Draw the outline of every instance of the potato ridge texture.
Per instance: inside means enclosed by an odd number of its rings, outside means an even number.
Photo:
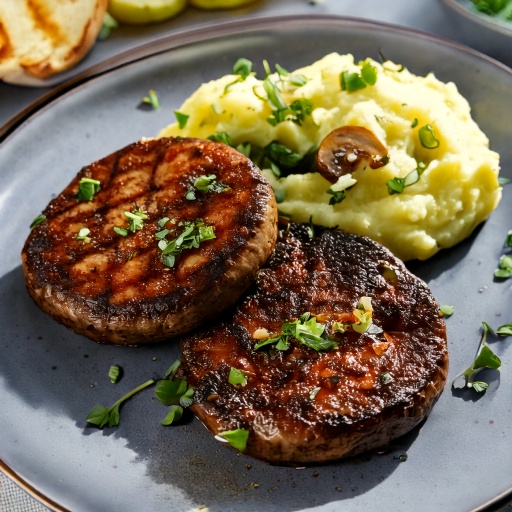
[[[243,429],[250,431],[245,453],[272,463],[298,465],[331,461],[381,447],[411,430],[426,417],[443,390],[448,370],[448,358],[445,325],[439,314],[439,307],[427,285],[408,270],[403,263],[384,248],[368,238],[328,229],[317,231],[312,239],[309,225],[291,224],[280,230],[274,253],[244,297],[214,323],[182,338],[182,375],[195,390],[195,403],[190,408],[214,435],[230,430]],[[261,348],[255,351],[255,333],[264,329],[273,336],[279,334],[283,323],[298,318],[308,311],[326,324],[326,331],[339,344],[337,349],[319,352],[291,338],[289,350]],[[373,324],[383,330],[379,333],[357,333],[349,327],[344,333],[332,332],[332,320],[341,319],[358,307],[361,297],[371,297]],[[246,386],[229,384],[230,368],[241,370],[247,378]]]
[[[73,330],[98,342],[120,344],[137,344],[163,340],[187,332],[235,302],[255,278],[257,272],[272,252],[277,234],[277,217],[275,199],[270,186],[257,167],[246,157],[224,144],[198,139],[165,138],[137,142],[83,168],[65,189],[43,210],[46,220],[31,230],[22,252],[23,267],[28,290],[37,304],[55,319]],[[172,268],[164,264],[155,234],[164,228],[159,223],[165,216],[170,219],[163,225],[170,230],[169,240],[181,232],[180,222],[193,222],[197,219],[214,228],[215,238],[201,243],[199,247],[183,250]],[[221,192],[195,190],[195,200],[185,198],[196,178],[213,174],[227,188]],[[124,212],[143,211],[147,216],[141,229],[121,237],[113,227],[127,228],[129,222]],[[85,177],[100,181],[101,188],[90,201],[77,201],[79,181]],[[90,229],[89,242],[76,238],[82,228]]]

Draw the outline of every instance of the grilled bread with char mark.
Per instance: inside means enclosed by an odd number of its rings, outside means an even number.
[[[45,220],[32,229],[22,251],[23,268],[29,293],[43,310],[74,331],[102,343],[137,344],[163,340],[187,332],[234,303],[250,284],[273,250],[277,234],[277,209],[272,189],[257,167],[246,157],[225,144],[197,139],[164,138],[134,143],[82,169],[67,187],[44,210]],[[164,229],[169,231],[165,238],[170,243],[197,220],[213,229],[215,238],[202,241],[198,247],[186,248],[176,256],[174,264],[165,261],[158,237]],[[82,177],[100,181],[100,188],[90,201],[78,201],[77,195]],[[126,229],[130,224],[125,212],[144,212],[141,228],[122,236],[114,228]],[[198,177],[215,175],[216,189],[197,190],[193,184]],[[76,237],[84,227],[89,230],[86,237]]]
[[[194,390],[195,403],[190,408],[214,435],[227,431],[241,429],[249,431],[245,453],[276,464],[304,464],[331,461],[381,447],[411,430],[425,418],[442,392],[447,377],[448,359],[445,325],[439,314],[439,307],[426,284],[409,272],[402,262],[380,245],[367,238],[332,230],[324,230],[314,235],[309,226],[292,224],[280,231],[274,253],[244,297],[216,323],[182,338],[182,375]],[[325,326],[323,336],[338,347],[319,351],[290,336],[288,349],[272,344],[254,349],[262,340],[279,338],[284,322],[297,322],[307,311]],[[231,368],[242,371],[247,381],[245,385],[229,383]],[[369,327],[364,329],[357,311],[371,316]]]
[[[72,67],[82,60],[94,44],[101,28],[109,0],[1,0],[0,5],[0,79],[10,83],[26,85],[45,85],[46,79]]]

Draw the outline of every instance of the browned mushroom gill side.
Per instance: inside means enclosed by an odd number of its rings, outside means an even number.
[[[325,137],[320,146],[317,156],[317,169],[329,182],[334,183],[342,176],[353,172],[365,166],[375,169],[382,167],[387,163],[388,150],[371,131],[364,127],[347,125],[337,128]]]

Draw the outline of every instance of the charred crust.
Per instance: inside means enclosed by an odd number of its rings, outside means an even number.
[[[239,425],[250,430],[247,454],[278,463],[300,463],[334,459],[351,455],[382,445],[410,430],[426,416],[442,391],[446,379],[448,363],[445,326],[438,314],[438,306],[426,284],[409,272],[403,263],[384,248],[369,239],[329,229],[317,230],[316,238],[310,239],[308,226],[291,224],[279,232],[275,251],[242,300],[217,323],[182,341],[182,359],[186,378],[198,393],[194,411],[213,433]],[[290,350],[254,350],[255,341],[253,334],[257,328],[264,328],[270,333],[279,333],[282,323],[297,318],[304,312],[335,314],[355,308],[362,295],[372,297],[374,323],[383,329],[387,335],[351,332],[335,335],[339,349],[328,352],[318,352],[303,345],[292,338]],[[248,380],[246,387],[235,388],[223,380],[226,365],[245,370]],[[271,442],[260,431],[259,420],[277,430]],[[383,265],[394,269],[394,280],[383,279],[381,271]],[[389,371],[393,377],[391,382],[383,383],[380,375]],[[204,398],[213,394],[217,397],[203,408]],[[374,349],[375,344],[384,344],[379,354]],[[317,394],[311,399],[311,392],[318,388]]]
[[[231,148],[222,144],[196,139],[163,138],[134,143],[82,169],[75,178],[45,209],[46,221],[32,230],[23,249],[24,270],[31,294],[43,309],[76,331],[103,342],[116,342],[117,331],[121,343],[155,341],[180,334],[180,329],[189,330],[232,304],[250,283],[273,249],[276,236],[276,206],[271,187],[251,161]],[[179,221],[193,221],[200,218],[207,224],[214,226],[216,238],[177,257],[175,267],[169,268],[163,264],[155,236],[159,220],[164,217],[173,219],[168,226],[178,228]],[[198,193],[196,201],[188,201],[185,196],[194,179],[201,175],[213,174],[230,188],[226,193]],[[147,215],[143,229],[123,238],[114,232],[112,227],[127,224],[123,211],[143,210]],[[102,186],[91,202],[77,202],[77,193],[80,181],[84,176],[99,180]],[[91,243],[79,243],[75,235],[82,225],[91,230]],[[150,332],[140,331],[138,325],[152,325]],[[73,317],[81,318],[75,326]],[[89,324],[94,325],[94,337]],[[56,298],[66,296],[65,302]]]

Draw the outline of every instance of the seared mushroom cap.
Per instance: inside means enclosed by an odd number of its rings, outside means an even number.
[[[333,184],[342,176],[351,173],[365,165],[369,165],[373,170],[383,166],[387,163],[388,150],[369,129],[358,126],[344,126],[334,130],[323,139],[317,154],[317,171]]]

